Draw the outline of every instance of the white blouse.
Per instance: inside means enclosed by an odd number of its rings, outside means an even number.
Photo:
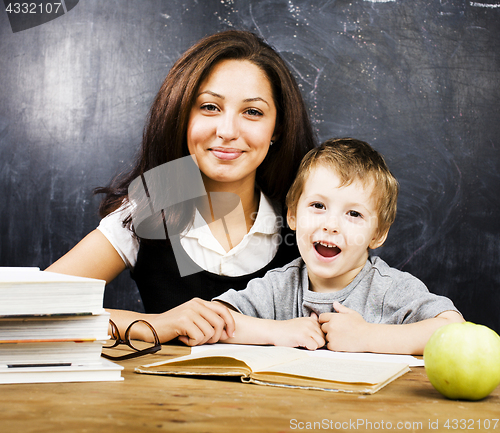
[[[203,269],[226,276],[239,276],[252,273],[264,267],[272,260],[276,253],[280,242],[280,229],[283,223],[280,212],[274,207],[272,202],[261,192],[257,216],[251,229],[236,246],[226,252],[222,246],[213,235],[210,229],[203,219],[200,213],[196,211],[193,227],[181,236],[181,244],[191,259]],[[129,212],[127,203],[101,220],[98,228],[113,246],[128,268],[132,269],[135,265],[139,248],[139,241],[128,228],[123,227],[122,221]]]

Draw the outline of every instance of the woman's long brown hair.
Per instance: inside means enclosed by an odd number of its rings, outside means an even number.
[[[143,134],[142,144],[134,165],[130,171],[115,178],[108,187],[96,188],[95,192],[105,194],[99,209],[101,218],[119,207],[127,196],[130,183],[150,169],[170,161],[189,155],[187,144],[187,129],[190,111],[196,97],[196,92],[201,82],[207,77],[214,65],[220,61],[229,59],[250,61],[263,70],[271,84],[277,110],[276,131],[278,137],[257,171],[256,183],[268,197],[283,203],[288,189],[293,181],[302,157],[316,144],[308,114],[297,83],[283,60],[275,50],[260,38],[252,33],[245,31],[229,30],[206,37],[187,50],[184,54],[173,66],[164,81],[151,107]],[[192,218],[192,214],[187,218],[182,218],[185,228]],[[194,208],[181,211],[194,214]]]

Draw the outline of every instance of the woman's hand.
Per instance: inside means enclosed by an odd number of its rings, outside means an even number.
[[[198,298],[194,298],[189,301],[163,313],[155,315],[148,315],[146,319],[150,322],[157,332],[161,342],[166,342],[178,337],[180,341],[189,346],[193,346],[208,343],[214,343],[222,339],[226,339],[234,334],[235,326],[234,319],[227,307],[219,303],[210,302]]]

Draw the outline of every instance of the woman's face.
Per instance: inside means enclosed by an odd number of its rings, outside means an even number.
[[[194,156],[205,180],[208,184],[234,190],[246,185],[253,188],[257,169],[266,156],[274,133],[277,112],[270,83],[263,71],[253,63],[245,60],[224,60],[215,65],[209,75],[200,85],[189,117],[187,133],[187,143],[190,154]]]

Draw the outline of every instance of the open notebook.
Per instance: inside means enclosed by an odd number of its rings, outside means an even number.
[[[243,382],[274,386],[372,394],[407,372],[409,368],[408,362],[394,362],[337,358],[321,351],[312,352],[294,348],[270,346],[255,346],[216,344],[192,349],[192,354],[151,364],[137,367],[135,372],[149,374],[195,376],[239,376]]]

